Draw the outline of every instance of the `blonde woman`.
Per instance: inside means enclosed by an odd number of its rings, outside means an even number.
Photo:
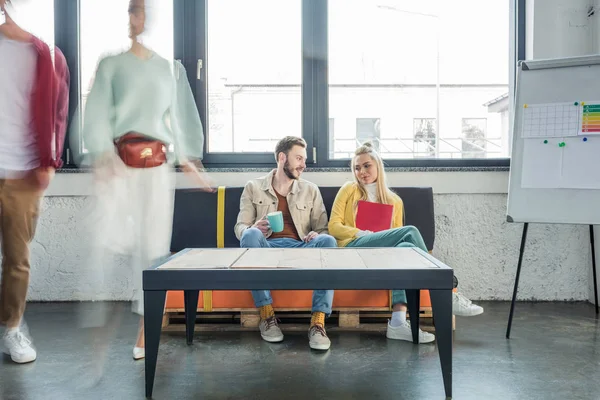
[[[351,164],[354,175],[354,182],[347,183],[339,191],[334,202],[329,223],[329,233],[336,238],[339,247],[417,247],[423,250],[428,251],[420,232],[413,226],[403,226],[403,203],[399,196],[392,192],[387,185],[383,163],[379,154],[375,151],[370,143],[365,143],[355,151]],[[363,231],[357,228],[355,222],[355,211],[359,200],[394,205],[393,216],[391,229],[379,232]],[[407,303],[405,290],[392,290],[393,314],[388,324],[386,336],[390,339],[412,341],[410,322],[406,320]],[[461,316],[473,316],[483,313],[483,308],[474,304],[459,293],[453,293],[453,314]],[[428,343],[435,340],[435,335],[419,330],[419,343]]]

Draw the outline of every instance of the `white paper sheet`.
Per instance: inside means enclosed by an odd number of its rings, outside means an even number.
[[[561,171],[563,150],[567,147],[559,147],[559,143],[563,141],[563,138],[553,139],[555,138],[547,139],[548,143],[544,143],[544,139],[525,139],[524,141],[521,186],[524,188],[559,188],[561,183]]]
[[[596,136],[590,136],[585,142],[582,137],[565,139],[565,145],[563,154],[561,187],[572,189],[600,189],[600,137]]]
[[[578,102],[564,102],[560,103],[534,104],[527,104],[523,106],[523,121],[521,134],[523,138],[555,138],[577,136],[581,129],[580,121],[581,117],[581,107]]]

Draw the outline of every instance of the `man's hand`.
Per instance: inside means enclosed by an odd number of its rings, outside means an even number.
[[[43,168],[41,167],[34,170],[33,178],[34,180],[34,185],[42,190],[46,190],[49,185],[55,174],[55,169],[52,167]]]
[[[264,217],[257,221],[252,227],[259,229],[263,234],[266,238],[266,236],[270,228],[270,226],[268,221],[265,215]]]
[[[319,235],[319,234],[313,231],[310,232],[306,235],[303,240],[305,243],[309,243],[315,238]]]
[[[189,161],[182,164],[182,169],[186,175],[190,177],[192,180],[201,190],[209,192],[216,192],[215,184],[208,174],[199,171],[195,164]]]

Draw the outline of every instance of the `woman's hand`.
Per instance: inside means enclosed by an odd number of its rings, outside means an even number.
[[[110,181],[115,178],[123,176],[125,173],[126,167],[122,160],[113,152],[107,152],[100,155],[95,159],[93,171],[94,173],[94,181],[103,183]]]
[[[373,233],[372,231],[366,230],[360,230],[360,231],[356,233],[356,237],[362,237]]]
[[[200,172],[194,163],[187,161],[183,163],[181,167],[184,172],[198,187],[200,189],[207,192],[216,192],[215,183],[209,175],[204,172]],[[200,161],[196,161],[200,164],[201,169],[203,167]]]

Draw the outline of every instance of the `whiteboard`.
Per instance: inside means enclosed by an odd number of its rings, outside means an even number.
[[[521,62],[517,72],[512,130],[512,149],[507,210],[507,221],[514,222],[580,224],[600,224],[600,56],[587,56],[556,59],[525,61]]]

